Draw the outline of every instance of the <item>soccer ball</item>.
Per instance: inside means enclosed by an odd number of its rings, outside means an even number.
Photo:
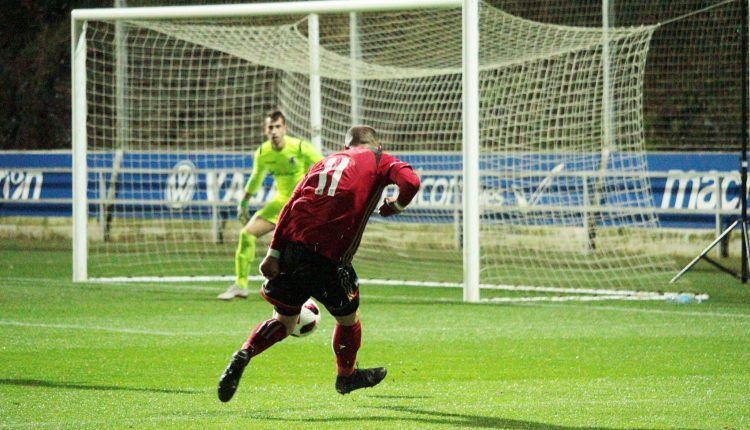
[[[307,299],[309,300],[303,304],[296,327],[295,328],[291,335],[297,337],[303,337],[308,335],[313,332],[316,327],[319,323],[321,318],[321,314],[319,309],[315,302],[311,299]]]

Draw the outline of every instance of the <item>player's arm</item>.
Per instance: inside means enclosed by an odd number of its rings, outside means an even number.
[[[300,151],[301,155],[305,162],[305,169],[308,170],[312,166],[319,161],[324,158],[322,154],[310,143],[303,140],[300,144]]]
[[[379,214],[385,217],[397,214],[403,211],[412,200],[418,191],[421,183],[420,179],[409,164],[390,156],[384,156],[381,162],[382,172],[387,176],[389,183],[395,184],[399,188],[398,198],[387,197],[379,209]]]
[[[280,272],[280,264],[279,257],[280,255],[278,251],[272,250],[269,246],[268,252],[266,256],[261,263],[259,267],[259,271],[266,279],[271,280],[278,276]]]
[[[242,224],[246,224],[249,220],[248,204],[250,199],[258,190],[267,172],[267,168],[260,157],[261,151],[261,146],[256,151],[254,156],[253,163],[252,173],[245,186],[245,192],[238,206],[238,218]]]
[[[292,195],[285,205],[280,213],[266,256],[259,266],[260,273],[265,277],[270,280],[276,277],[280,272],[280,267],[279,263],[280,251],[283,240],[282,238],[287,228],[290,217],[289,213],[294,202],[299,198],[305,178],[297,184],[297,185]]]

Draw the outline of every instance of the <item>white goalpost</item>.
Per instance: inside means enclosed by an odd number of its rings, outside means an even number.
[[[72,14],[72,81],[74,192],[73,281],[205,281],[231,278],[238,226],[233,210],[250,170],[252,153],[264,138],[259,127],[267,110],[278,107],[286,113],[290,134],[307,139],[325,152],[339,151],[346,128],[357,123],[371,124],[382,134],[387,150],[410,162],[423,180],[423,188],[407,212],[391,220],[372,216],[354,265],[365,282],[463,287],[465,301],[498,300],[491,292],[512,291],[539,295],[534,301],[560,295],[655,299],[674,268],[652,243],[657,221],[645,168],[642,108],[643,72],[653,27],[589,28],[548,25],[521,19],[475,0],[333,0],[303,2],[75,10]],[[275,192],[266,185],[251,202],[257,209]]]

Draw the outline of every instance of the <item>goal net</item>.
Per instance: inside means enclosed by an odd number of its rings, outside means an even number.
[[[85,23],[86,160],[88,169],[87,277],[232,277],[239,224],[234,209],[252,165],[252,153],[264,139],[261,127],[266,111],[279,107],[286,115],[290,135],[320,141],[324,154],[341,150],[344,133],[353,124],[369,124],[379,132],[387,150],[412,164],[422,179],[422,189],[406,213],[386,220],[373,215],[354,263],[361,277],[419,284],[449,285],[463,282],[463,199],[478,198],[480,207],[480,274],[482,286],[536,286],[569,289],[655,290],[667,280],[673,268],[652,241],[657,223],[645,163],[642,110],[644,68],[653,26],[598,29],[543,24],[516,17],[482,3],[480,9],[480,140],[480,163],[478,195],[465,195],[462,184],[462,20],[460,8],[388,12],[319,14],[319,45],[312,43],[308,16],[244,17],[202,19],[90,20]],[[320,99],[311,96],[311,45],[318,51]],[[261,207],[274,193],[269,177],[250,205]],[[323,123],[319,131],[310,118],[317,102]],[[259,241],[258,256],[264,255],[267,236]]]

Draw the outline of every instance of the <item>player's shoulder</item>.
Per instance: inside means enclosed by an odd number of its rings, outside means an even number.
[[[300,149],[300,139],[293,136],[285,135],[283,139],[284,139],[284,145],[281,151],[276,151],[284,155],[291,154],[296,154]]]
[[[291,144],[294,150],[300,153],[307,152],[315,152],[317,151],[310,141],[298,137],[292,136],[291,139]]]
[[[385,151],[381,151],[380,158],[382,160],[396,161],[400,161],[397,157],[390,153]]]
[[[396,162],[402,162],[397,157],[392,154],[381,149],[378,153],[377,155],[378,163],[379,165],[390,164]]]
[[[397,162],[407,164],[409,164],[408,160],[406,160],[400,157],[389,152],[384,151],[383,154],[383,158],[384,158],[392,162]],[[409,158],[407,155],[407,159]]]
[[[413,168],[408,162],[404,161],[397,157],[387,152],[382,152],[378,165],[378,169],[382,174],[389,175],[392,170],[393,169]]]
[[[270,153],[272,149],[272,144],[271,140],[267,140],[262,143],[261,144],[256,151],[257,155],[264,155]]]

